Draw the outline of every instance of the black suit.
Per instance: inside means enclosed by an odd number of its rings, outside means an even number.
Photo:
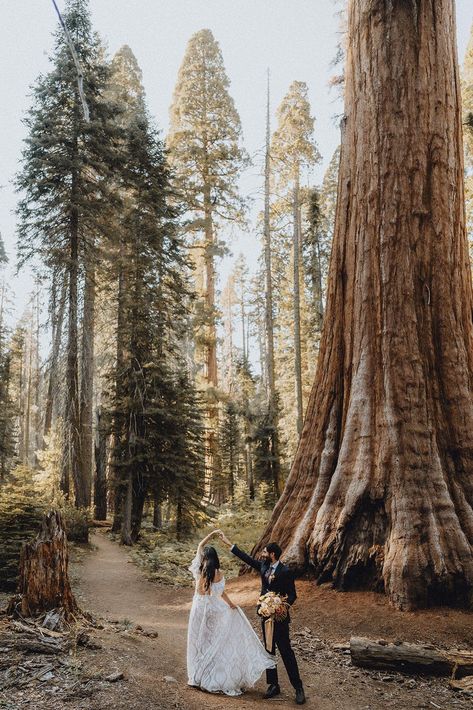
[[[271,591],[287,596],[287,601],[291,606],[297,598],[293,574],[287,566],[279,562],[275,570],[273,579],[269,579],[267,574],[272,562],[268,560],[257,560],[241,550],[235,544],[231,548],[231,552],[247,564],[259,572],[261,576],[261,595]],[[283,621],[274,621],[273,655],[277,646],[285,666],[291,683],[295,689],[302,687],[296,658],[290,642],[289,631],[290,615]],[[267,670],[266,674],[268,685],[278,685],[278,679],[277,668]],[[262,626],[264,636],[264,620]]]

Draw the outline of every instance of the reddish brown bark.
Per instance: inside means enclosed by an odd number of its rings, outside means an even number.
[[[21,596],[21,612],[23,616],[33,616],[52,609],[62,609],[67,620],[79,609],[72,593],[68,577],[68,563],[67,540],[61,516],[57,511],[51,511],[43,520],[41,529],[36,539],[23,547],[20,559],[20,575],[18,592]]]
[[[464,217],[462,138],[453,0],[359,0],[350,2],[345,113],[339,183],[339,194],[328,293],[328,303],[315,382],[292,472],[260,544],[275,538],[284,548],[285,560],[301,570],[310,565],[318,582],[331,580],[338,589],[358,587],[385,590],[394,604],[403,609],[437,603],[469,605],[473,586],[473,379],[472,289]]]

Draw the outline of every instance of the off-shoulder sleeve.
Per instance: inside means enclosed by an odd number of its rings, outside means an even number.
[[[188,568],[189,570],[192,574],[195,580],[199,579],[200,573],[200,567],[202,559],[202,555],[200,551],[198,549],[197,552],[189,567]]]

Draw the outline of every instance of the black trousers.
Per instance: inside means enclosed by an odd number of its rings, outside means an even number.
[[[302,682],[299,673],[297,661],[291,645],[289,633],[289,621],[275,622],[274,626],[273,645],[273,655],[276,651],[276,647],[278,649],[284,664],[291,684],[296,689],[302,686]],[[268,685],[278,685],[278,674],[276,666],[274,669],[267,669],[266,673],[266,677]],[[264,621],[263,623],[263,638],[264,636]]]

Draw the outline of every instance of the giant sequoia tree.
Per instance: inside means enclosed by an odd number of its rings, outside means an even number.
[[[310,564],[319,582],[330,580],[341,590],[356,587],[384,590],[395,605],[404,608],[440,603],[466,605],[471,601],[473,585],[473,359],[472,292],[464,214],[462,138],[453,0],[350,0],[346,84],[346,101],[340,166],[339,193],[326,314],[317,372],[293,469],[260,544],[276,538],[285,549],[286,560],[300,570]]]
[[[169,156],[181,194],[182,203],[188,219],[187,229],[193,236],[192,246],[196,265],[196,286],[200,296],[197,308],[196,328],[197,356],[203,372],[203,388],[206,400],[206,467],[210,493],[218,498],[222,491],[215,491],[218,468],[218,399],[216,282],[215,261],[217,255],[222,255],[224,243],[219,240],[219,229],[226,223],[242,223],[243,204],[238,191],[238,179],[248,157],[242,147],[240,118],[229,92],[229,81],[225,71],[221,50],[210,30],[204,29],[193,35],[189,41],[179,73],[170,111],[171,123],[168,140]]]

